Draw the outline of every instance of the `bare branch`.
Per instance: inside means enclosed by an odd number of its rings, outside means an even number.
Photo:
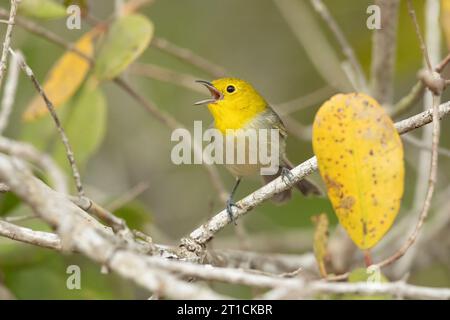
[[[400,114],[407,110],[407,109],[415,104],[420,98],[423,95],[425,87],[422,81],[417,81],[414,85],[410,90],[407,95],[403,97],[395,104],[390,113],[390,117],[395,117]]]
[[[181,299],[223,299],[228,297],[220,295],[205,287],[188,283],[180,280],[165,271],[149,266],[145,260],[147,256],[134,250],[131,246],[119,243],[119,239],[103,228],[93,224],[93,220],[87,220],[82,210],[72,203],[63,195],[52,190],[39,180],[32,176],[21,163],[0,154],[0,179],[10,186],[12,190],[30,206],[36,214],[56,228],[62,239],[61,247],[67,250],[74,249],[123,276],[132,280],[143,287],[164,296]],[[8,228],[5,233],[12,230]]]
[[[61,242],[60,238],[55,234],[47,232],[35,231],[28,228],[18,226],[8,222],[0,220],[0,235],[9,239],[18,241],[42,247],[57,250],[62,250]]]
[[[366,77],[365,76],[361,66],[352,48],[341,29],[330,13],[328,9],[321,0],[310,0],[314,8],[322,17],[324,21],[325,21],[337,40],[340,46],[343,53],[348,60],[351,67],[352,74],[356,81],[356,90],[362,92],[368,92]]]
[[[8,75],[3,94],[1,103],[0,118],[0,135],[2,135],[9,122],[9,118],[11,113],[13,104],[15,100],[17,86],[18,82],[19,70],[20,68],[17,59],[13,54],[10,58],[9,70]]]
[[[188,276],[203,280],[214,281],[265,288],[274,288],[262,298],[286,298],[313,297],[319,294],[348,294],[352,293],[361,295],[390,294],[397,297],[423,299],[450,299],[450,289],[440,288],[429,288],[410,285],[403,282],[387,283],[329,283],[321,281],[313,281],[309,282],[302,278],[297,277],[289,278],[275,275],[259,274],[240,269],[215,267],[208,265],[201,265],[158,257],[139,256],[123,250],[114,254],[109,265],[124,264],[130,268],[124,274],[134,279],[143,272],[151,272],[161,277],[160,282],[165,281],[171,286],[179,285],[183,292],[175,293],[171,290],[159,292],[171,296],[189,298],[209,298],[220,297],[216,294],[212,294],[205,288],[203,293],[199,288],[195,295],[191,295],[192,288],[180,281],[165,272],[172,272],[184,277]],[[0,220],[0,235],[16,240],[57,250],[61,250],[61,243],[57,235],[50,233],[35,231],[22,227],[15,226]],[[146,286],[154,279],[147,279],[141,282]],[[124,263],[126,258],[131,258],[130,262]],[[138,256],[139,260],[138,269],[136,266]],[[147,278],[152,278],[152,274],[148,274]]]
[[[276,104],[274,107],[280,116],[287,115],[296,112],[313,105],[321,103],[331,96],[332,94],[337,92],[334,89],[327,85],[327,86],[323,87],[305,95],[299,97],[292,100],[281,103]]]
[[[92,63],[92,58],[88,56],[76,48],[72,43],[68,43],[65,39],[54,33],[44,28],[38,24],[30,20],[20,17],[16,17],[15,23],[19,26],[31,33],[41,37],[47,40],[75,53]],[[1,8],[0,9],[0,17],[4,17],[8,15],[7,11]]]
[[[178,72],[153,64],[135,63],[129,67],[128,72],[138,76],[142,76],[173,84],[190,90],[195,92],[204,93],[204,90],[195,82],[196,78],[191,75]]]
[[[375,4],[379,6],[381,11],[381,28],[373,31],[372,44],[371,86],[372,95],[382,104],[388,106],[392,105],[394,84],[393,82],[396,53],[398,16],[399,0],[376,0]]]
[[[420,48],[422,51],[423,57],[425,61],[426,67],[427,67],[429,71],[432,71],[432,66],[427,48],[421,32],[420,27],[418,23],[416,14],[412,3],[411,0],[407,0],[408,11],[413,23],[418,41],[419,39]]]
[[[261,298],[265,299],[269,299],[273,300],[278,299],[290,299],[310,297],[319,294],[347,294],[370,295],[383,295],[388,294],[395,297],[415,299],[439,299],[446,300],[450,299],[450,289],[436,288],[429,288],[410,285],[404,282],[382,283],[367,283],[363,282],[355,283],[334,283],[315,281],[303,286],[299,286],[295,289],[291,290],[284,288],[280,288],[270,291]]]
[[[223,210],[191,233],[188,238],[183,239],[183,245],[186,250],[196,252],[202,250],[202,246],[206,243],[218,232],[230,223],[227,211]],[[233,213],[234,217],[237,219],[244,215],[253,208],[274,195],[283,191],[291,187],[282,178],[278,178],[239,201]],[[433,110],[428,110],[417,115],[396,123],[395,126],[400,134],[408,132],[431,122],[433,118]],[[317,159],[313,157],[291,170],[292,178],[291,184],[293,185],[308,175],[317,170]],[[440,118],[450,113],[450,101],[439,106],[439,113],[434,116]]]
[[[18,6],[19,1],[15,0],[11,0],[11,4],[9,16],[8,25],[3,44],[2,50],[2,54],[0,60],[0,88],[1,86],[5,71],[7,67],[7,61],[11,42],[11,38]]]

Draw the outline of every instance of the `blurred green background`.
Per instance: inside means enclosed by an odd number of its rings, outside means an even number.
[[[173,244],[223,207],[212,187],[205,171],[200,165],[173,165],[169,154],[175,144],[169,140],[172,133],[113,83],[105,83],[100,86],[106,95],[107,105],[106,112],[95,119],[102,127],[98,147],[81,166],[83,179],[89,196],[106,205],[141,183],[148,183],[148,189],[116,211],[134,227],[149,233],[157,243]],[[155,35],[192,51],[224,67],[228,75],[243,78],[252,83],[270,103],[276,106],[319,90],[324,93],[311,105],[301,106],[291,115],[305,126],[310,125],[321,103],[337,92],[318,74],[302,45],[294,35],[272,0],[249,0],[203,1],[158,0],[141,11],[155,24]],[[18,299],[78,299],[145,298],[149,295],[132,284],[113,275],[100,274],[100,267],[77,255],[67,256],[0,238],[0,278]],[[287,205],[277,206],[267,201],[238,222],[244,225],[249,235],[265,235],[270,239],[286,233],[297,233],[300,238],[312,230],[311,216],[325,211],[334,226],[336,219],[328,199],[304,198],[297,192]],[[134,75],[125,71],[124,78],[161,109],[169,113],[191,130],[194,120],[203,120],[206,125],[212,121],[206,108],[192,105],[204,95],[175,85]],[[357,0],[324,0],[353,47],[365,71],[369,75],[371,56],[371,31],[366,28],[366,9],[373,1]],[[43,150],[51,152],[58,143],[55,130],[47,118],[30,124],[21,121],[21,114],[36,92],[28,80],[21,74],[16,102],[6,136],[29,141]],[[395,101],[405,95],[416,81],[416,73],[421,67],[421,51],[403,0],[400,9],[398,45],[395,79]],[[65,51],[59,47],[16,26],[13,38],[13,47],[21,50],[39,79],[43,81],[49,69]],[[212,80],[212,76],[150,45],[138,62],[155,64],[205,80]],[[415,270],[412,278],[416,283],[441,286],[450,285],[449,263],[437,262],[424,269]],[[414,195],[417,149],[406,144],[406,190],[400,216],[411,208]],[[311,142],[290,136],[287,151],[292,162],[297,164],[313,156]],[[74,41],[90,28],[84,21],[82,30],[67,30],[64,19],[49,21],[35,20],[41,25],[57,33],[69,41]],[[21,215],[29,213],[11,194],[0,195],[0,215]],[[82,290],[66,290],[66,270],[71,263],[82,267]],[[114,1],[110,0],[89,1],[90,13],[99,18],[107,18],[114,10]],[[343,56],[332,34],[306,1],[298,0],[304,2],[342,61]],[[441,156],[438,192],[447,188],[450,177],[449,159]],[[235,228],[231,226],[217,235],[217,242],[223,240],[228,248],[239,248]],[[238,199],[258,188],[261,181],[256,177],[243,180],[237,195]],[[279,252],[299,253],[312,248],[295,242],[284,248],[277,248]],[[450,148],[449,118],[442,121],[442,146]],[[250,292],[242,288],[230,287],[223,290],[238,296],[247,297]],[[20,224],[42,230],[49,230],[42,221],[32,220]],[[223,168],[219,169],[227,188],[231,188],[234,180]],[[423,0],[414,1],[419,21],[423,25]],[[398,119],[419,112],[423,107],[421,101]],[[9,10],[9,0],[0,0],[0,7]],[[79,139],[92,139],[82,130],[78,131]],[[323,186],[317,173],[312,178]],[[0,24],[0,34],[4,35],[5,25]],[[70,110],[71,102],[59,111]],[[443,38],[443,55],[448,51]],[[86,116],[85,123],[93,120]],[[421,129],[414,133],[419,137]]]

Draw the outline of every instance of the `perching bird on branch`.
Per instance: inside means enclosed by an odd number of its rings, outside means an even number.
[[[227,202],[227,211],[232,221],[233,215],[232,207],[236,205],[233,200],[234,195],[242,177],[257,174],[263,168],[268,166],[266,162],[262,162],[260,156],[261,147],[265,147],[269,157],[273,156],[269,153],[274,149],[277,166],[272,173],[262,175],[264,181],[268,183],[281,175],[285,179],[290,180],[290,170],[292,166],[285,154],[287,134],[285,127],[280,118],[264,99],[248,82],[235,78],[223,78],[211,82],[200,80],[196,81],[205,86],[211,94],[211,98],[197,102],[196,106],[206,104],[214,119],[213,126],[222,134],[224,142],[231,134],[234,147],[232,154],[233,163],[224,162],[227,168],[237,179]],[[304,195],[322,195],[320,189],[307,179],[303,179],[295,185]],[[237,149],[239,145],[236,141],[240,135],[245,135],[245,159],[243,163],[236,160]],[[273,201],[280,203],[289,199],[292,191],[288,189],[272,197]],[[276,130],[278,146],[273,148],[273,141],[270,136],[271,128]],[[248,135],[248,130],[256,133],[256,144],[252,144]],[[226,159],[226,147],[224,143],[223,154]],[[267,138],[261,138],[265,133]],[[250,160],[256,158],[256,162]]]

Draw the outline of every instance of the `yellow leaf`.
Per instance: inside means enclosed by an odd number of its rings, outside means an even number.
[[[322,105],[315,118],[313,129],[313,147],[317,158],[320,173],[327,186],[327,192],[339,220],[357,246],[362,249],[372,248],[390,228],[398,212],[404,188],[404,168],[402,143],[392,121],[381,106],[372,98],[364,94],[337,94]]]
[[[442,29],[443,29],[447,44],[447,46],[450,50],[450,0],[441,0],[441,14],[440,18]]]
[[[59,107],[69,100],[76,92],[82,83],[90,67],[89,63],[86,59],[71,51],[68,51],[57,61],[50,71],[43,86],[45,92],[55,107]],[[36,95],[29,104],[23,115],[24,121],[32,121],[46,114],[48,111],[44,101],[40,95]],[[87,56],[92,58],[94,51],[94,39],[102,29],[95,28],[84,35],[75,43],[75,47]]]
[[[314,216],[313,215],[312,220],[315,225],[314,240],[313,245],[315,257],[318,264],[320,273],[323,278],[327,277],[326,266],[326,262],[329,258],[328,249],[328,230],[329,222],[327,217],[325,213],[321,213],[320,215]]]

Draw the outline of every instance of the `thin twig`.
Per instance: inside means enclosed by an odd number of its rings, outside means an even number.
[[[357,91],[364,92],[368,91],[366,78],[359,62],[352,48],[341,29],[333,17],[330,13],[328,9],[321,0],[311,0],[311,2],[316,11],[319,13],[330,29],[334,35],[340,46],[343,53],[347,58],[350,64],[356,80],[356,87]]]
[[[88,56],[75,47],[75,44],[69,43],[63,38],[51,31],[44,28],[38,24],[30,20],[20,17],[16,17],[15,24],[21,27],[31,33],[43,38],[64,48],[77,54],[92,63],[93,62],[92,58]],[[0,17],[4,17],[8,16],[7,11],[0,7]]]
[[[442,73],[450,61],[450,53],[436,66],[435,71],[439,73]]]
[[[391,117],[397,116],[405,111],[416,103],[423,94],[425,89],[425,86],[423,82],[419,80],[414,85],[410,90],[408,94],[399,100],[394,106],[394,107],[390,113]],[[442,73],[443,71],[450,61],[450,53],[434,68],[437,73]],[[448,87],[447,79],[444,84]]]
[[[413,23],[418,40],[419,38],[420,48],[421,50],[427,67],[430,72],[433,71],[432,66],[426,46],[418,23],[416,14],[411,0],[407,0],[408,11]]]
[[[20,67],[16,58],[13,54],[10,58],[9,70],[7,80],[5,86],[1,103],[0,118],[0,135],[2,135],[8,124],[10,116],[15,99],[19,73]],[[20,55],[20,52],[17,54]]]
[[[117,217],[110,212],[106,209],[102,207],[90,199],[86,197],[75,197],[69,196],[69,199],[80,208],[103,221],[112,228],[115,233],[120,231],[127,230],[129,236],[132,232],[129,229],[126,223],[123,219]]]
[[[423,95],[425,87],[422,81],[418,81],[410,90],[408,94],[402,98],[395,104],[390,113],[390,117],[395,117],[401,114],[416,103],[420,98]]]
[[[151,46],[152,46],[173,56],[192,65],[197,67],[202,70],[214,77],[219,78],[223,77],[227,73],[223,67],[217,65],[198,55],[186,48],[180,47],[177,45],[172,43],[166,39],[159,37],[154,37],[151,42]]]
[[[28,221],[29,220],[38,218],[36,215],[32,214],[28,215],[18,216],[12,216],[6,217],[3,219],[7,222],[11,222],[9,223],[15,222],[15,223],[19,222]]]
[[[280,116],[287,115],[299,111],[311,106],[321,103],[331,96],[332,94],[337,92],[333,88],[327,85],[327,86],[318,89],[312,92],[289,101],[283,102],[284,103],[279,103],[275,106],[273,106],[277,112]]]
[[[16,14],[19,1],[15,0],[11,0],[11,4],[9,16],[8,25],[3,44],[2,50],[2,54],[0,60],[0,88],[1,88],[4,75],[5,71],[7,67],[6,63],[8,58],[11,41],[12,32],[14,27]]]
[[[61,124],[60,120],[52,103],[44,91],[42,87],[36,78],[32,70],[26,63],[23,57],[17,56],[18,61],[22,69],[29,78],[38,92],[46,103],[47,108],[53,119],[59,133],[62,142],[65,148],[67,157],[72,170],[73,176],[78,193],[80,197],[84,197],[84,192],[79,171],[77,166],[75,160],[74,154],[70,145],[69,140]],[[11,48],[10,50],[11,54],[16,55],[16,54]]]
[[[196,78],[191,75],[178,72],[159,66],[153,64],[135,63],[129,67],[127,72],[134,75],[143,76],[161,81],[170,83],[190,90],[195,92],[204,93],[204,88],[202,88],[195,82]]]
[[[311,62],[324,80],[339,91],[344,92],[354,91],[354,89],[346,73],[342,70],[340,60],[335,50],[326,37],[312,10],[306,1],[288,0],[274,0],[274,3],[279,10],[285,21],[301,44]]]

